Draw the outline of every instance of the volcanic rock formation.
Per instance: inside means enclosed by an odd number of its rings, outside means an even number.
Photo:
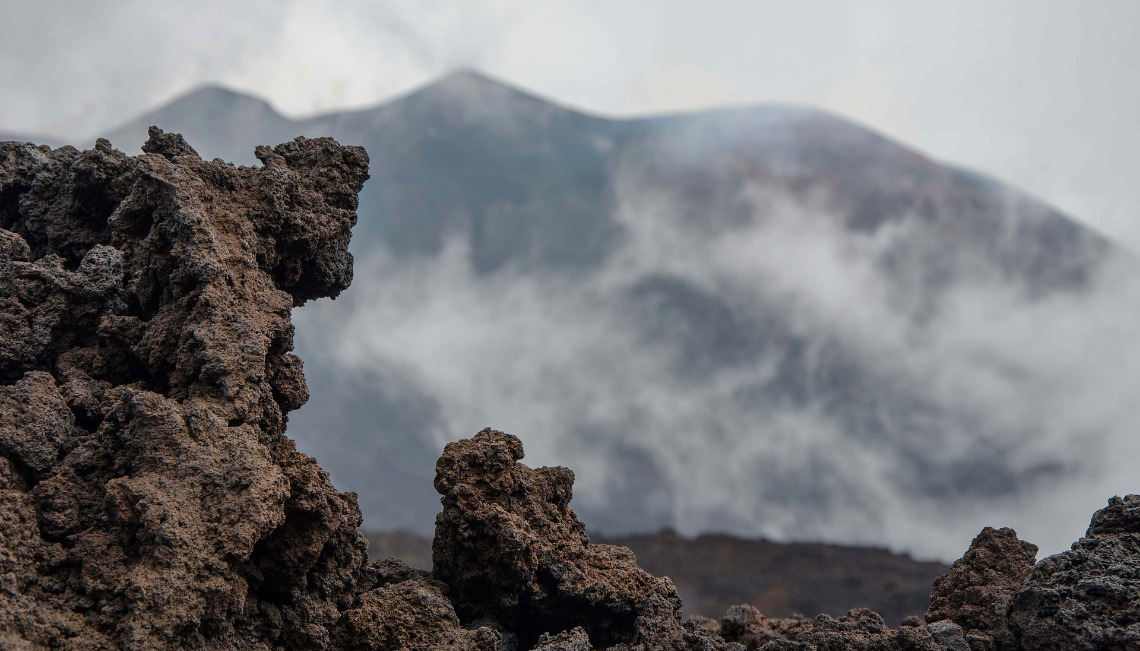
[[[1140,495],[1130,495],[1124,498],[1113,497],[1106,508],[1095,513],[1085,537],[1073,544],[1071,550],[1044,559],[1033,568],[1024,586],[1014,597],[1009,610],[1009,626],[1024,649],[1067,649],[1078,650],[1109,649],[1140,649]]]
[[[670,580],[643,572],[628,549],[591,543],[570,505],[574,473],[564,468],[527,468],[519,439],[490,429],[447,447],[437,465],[435,487],[443,495],[430,574],[389,558],[368,565],[355,494],[337,492],[324,471],[285,436],[286,414],[308,399],[300,360],[292,354],[291,308],[313,298],[336,295],[351,282],[350,231],[369,162],[364,150],[322,138],[256,148],[260,169],[203,161],[182,137],[153,129],[140,157],[128,157],[100,139],[92,151],[0,143],[0,502],[0,648],[380,649],[512,651],[818,649],[1134,648],[1140,638],[1140,495],[1114,500],[1096,515],[1085,539],[1027,572],[1034,550],[1011,533],[987,530],[937,588],[929,625],[913,617],[892,631],[876,613],[858,608],[844,616],[770,620],[751,607],[734,607],[722,621],[682,620],[680,599]]]
[[[1007,612],[1010,599],[1024,584],[1034,565],[1038,547],[1020,540],[1011,528],[994,529],[987,526],[972,542],[966,554],[952,565],[948,573],[935,581],[931,598],[931,605],[926,614],[928,621],[953,619],[967,630],[974,645],[986,648],[1007,649],[1013,647],[1013,637],[1008,627]]]
[[[155,130],[140,157],[127,157],[101,139],[91,151],[7,143],[0,145],[0,386],[0,520],[3,635],[39,646],[75,648],[248,647],[326,647],[342,611],[353,603],[364,575],[365,546],[356,530],[361,518],[353,495],[338,493],[312,458],[297,452],[284,434],[286,413],[304,403],[308,392],[292,344],[291,308],[317,296],[336,296],[351,281],[350,229],[355,222],[356,196],[368,176],[366,152],[321,138],[258,149],[263,168],[244,168],[202,160],[180,136]]]

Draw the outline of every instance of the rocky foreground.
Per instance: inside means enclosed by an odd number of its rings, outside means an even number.
[[[721,620],[683,619],[675,585],[641,570],[627,548],[591,543],[570,505],[574,473],[564,468],[527,468],[519,439],[490,429],[447,447],[437,463],[435,485],[442,498],[429,574],[392,559],[368,563],[355,495],[336,492],[324,471],[285,436],[286,414],[308,398],[300,360],[292,355],[291,307],[345,290],[353,275],[348,243],[369,161],[364,151],[325,139],[300,140],[256,151],[260,169],[203,161],[181,137],[154,129],[141,157],[129,157],[100,140],[91,151],[0,143],[0,620],[0,648],[413,649],[547,650],[626,649],[718,650],[741,649],[1140,649],[1140,496],[1113,498],[1071,550],[1034,564],[1036,549],[1009,530],[984,529],[964,557],[936,582],[926,623],[914,618],[891,630],[875,612],[855,609],[843,617],[768,619],[750,606],[733,607]]]
[[[639,566],[656,576],[670,576],[684,604],[684,614],[718,618],[731,606],[748,602],[770,617],[789,617],[799,613],[844,613],[854,607],[867,607],[879,613],[889,625],[898,626],[907,616],[924,613],[929,607],[932,581],[949,571],[948,563],[918,561],[905,554],[897,554],[881,548],[798,542],[781,543],[763,539],[747,539],[721,534],[702,534],[692,539],[671,531],[615,537],[597,532],[587,523],[591,541],[627,547],[635,554]],[[371,532],[365,529],[370,559],[396,557],[417,569],[432,569],[432,538],[407,531]]]

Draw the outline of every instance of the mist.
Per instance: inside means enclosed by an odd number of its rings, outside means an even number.
[[[444,444],[490,426],[522,437],[530,465],[566,465],[577,473],[574,506],[594,532],[614,534],[672,528],[686,535],[717,531],[746,536],[886,546],[925,558],[956,559],[984,525],[1009,526],[1051,554],[1083,535],[1088,515],[1109,496],[1136,490],[1137,418],[1127,406],[1140,389],[1140,354],[1131,344],[1140,322],[1136,266],[1128,253],[1108,253],[1093,275],[1072,287],[1049,291],[983,266],[968,247],[945,254],[945,228],[914,213],[871,229],[855,229],[825,189],[795,194],[778,184],[746,183],[689,201],[627,161],[617,164],[613,218],[624,236],[602,264],[575,275],[545,273],[515,262],[488,274],[475,271],[467,232],[453,232],[437,256],[408,259],[384,250],[358,263],[353,289],[318,313],[304,309],[295,312],[301,357],[342,368],[365,395],[402,397],[394,402],[372,398],[375,434],[353,437],[360,447],[328,450],[319,434],[331,407],[301,410],[290,425],[301,445],[331,467],[338,487],[361,492],[367,527],[431,531],[431,462]],[[403,475],[343,470],[350,457],[358,467],[397,454]],[[370,449],[372,439],[402,441],[401,448]],[[384,507],[395,490],[406,509]],[[1019,197],[1010,189],[1011,229]],[[317,403],[324,389],[311,379]]]

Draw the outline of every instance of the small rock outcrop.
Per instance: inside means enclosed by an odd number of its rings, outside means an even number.
[[[683,626],[680,599],[670,579],[654,577],[641,569],[629,549],[603,544],[591,544],[582,523],[570,507],[574,474],[562,467],[531,469],[518,462],[523,456],[523,446],[516,437],[486,428],[472,438],[447,445],[436,466],[435,487],[443,495],[433,548],[433,576],[449,586],[448,593],[464,621],[492,620],[517,636],[521,648],[532,648],[542,636],[581,629],[594,647],[617,649],[695,649],[698,637]],[[556,644],[579,644],[569,638]]]
[[[1015,593],[1023,587],[1034,565],[1038,547],[1019,539],[1011,528],[995,529],[987,526],[973,541],[963,557],[953,563],[948,573],[935,581],[926,618],[930,622],[952,620],[965,630],[973,648],[1000,651],[1016,648],[1016,644],[1008,625],[1007,609]]]
[[[304,139],[256,150],[260,169],[203,161],[181,136],[153,129],[140,157],[126,156],[101,139],[91,151],[0,142],[0,624],[0,649],[337,649],[431,651],[875,651],[931,650],[1140,649],[1140,496],[1113,498],[1071,550],[1032,565],[1036,549],[1009,530],[985,529],[936,586],[926,623],[913,616],[893,630],[873,611],[858,608],[841,617],[768,619],[753,606],[733,606],[721,621],[681,617],[681,601],[671,581],[642,571],[628,548],[591,542],[570,505],[574,476],[568,468],[527,468],[519,438],[489,429],[446,447],[436,466],[435,487],[442,496],[430,574],[389,558],[368,564],[355,495],[336,491],[325,472],[285,436],[286,416],[309,397],[300,360],[292,354],[291,308],[318,297],[338,295],[353,278],[348,244],[369,162],[364,150],[327,139]]]
[[[1085,536],[1074,544],[1070,550],[1044,559],[1033,568],[1024,587],[1015,595],[1009,609],[1010,626],[1022,648],[1048,650],[1140,649],[1140,495],[1130,495],[1124,498],[1113,497],[1107,507],[1095,513]]]
[[[969,651],[962,628],[949,620],[925,625],[916,618],[909,618],[899,629],[891,629],[877,612],[866,609],[852,609],[844,616],[837,618],[824,614],[810,619],[802,617],[769,619],[751,606],[731,607],[718,626],[714,623],[711,630],[727,641],[740,643],[747,651],[906,651],[914,650],[933,651]]]

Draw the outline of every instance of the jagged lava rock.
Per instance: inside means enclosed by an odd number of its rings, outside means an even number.
[[[890,629],[880,615],[868,609],[859,608],[850,610],[847,615],[839,618],[823,615],[810,619],[799,617],[768,619],[751,606],[737,606],[730,609],[715,630],[726,641],[739,643],[749,651],[970,651],[961,627],[949,620],[925,625],[916,618],[910,618],[898,629]]]
[[[835,618],[821,614],[812,620],[810,630],[788,636],[794,642],[807,645],[805,650],[851,651],[970,651],[961,627],[949,620],[926,625],[902,626],[897,629],[890,629],[878,614],[868,609],[852,609],[845,617]],[[771,643],[763,648],[767,651],[774,651],[783,647]]]
[[[985,527],[975,538],[962,558],[954,562],[948,572],[934,582],[930,607],[926,614],[927,622],[951,620],[966,630],[968,638],[974,651],[989,649],[1000,651],[1017,648],[1007,621],[1007,608],[1015,593],[1023,587],[1034,565],[1038,548],[1033,544],[1020,540],[1013,529]]]
[[[680,599],[670,579],[653,577],[638,567],[632,552],[622,547],[590,543],[584,527],[570,507],[574,474],[562,467],[532,469],[518,462],[523,456],[523,446],[517,437],[487,428],[470,439],[448,444],[436,465],[435,486],[442,496],[443,511],[437,516],[433,553],[433,576],[445,583],[461,621],[494,620],[516,635],[521,649],[532,648],[544,633],[556,636],[580,627],[593,647],[615,649],[700,649],[729,648],[699,627],[682,623]],[[567,648],[584,648],[580,633],[547,639],[545,645],[559,644]]]
[[[1125,650],[1140,649],[1140,495],[1129,495],[1123,498],[1113,497],[1105,508],[1095,513],[1084,538],[1073,544],[1070,550],[1044,559],[1032,570],[1024,588],[1015,595],[1009,609],[1010,626],[1023,649],[1048,650]]]
[[[531,651],[592,651],[593,647],[590,643],[588,635],[583,628],[578,627],[554,636],[546,634],[540,636],[538,645]]]
[[[763,647],[770,642],[783,639],[788,631],[778,632],[771,627],[782,624],[791,625],[793,621],[802,625],[803,620],[794,620],[790,618],[773,623],[752,605],[737,605],[729,608],[714,631],[719,633],[724,639],[740,643],[749,651],[755,651]]]
[[[413,569],[397,559],[386,559],[373,564],[370,569],[376,587],[360,596],[358,606],[345,614],[345,626],[339,646],[348,649],[386,649],[406,651],[506,651],[512,648],[499,631],[483,626],[462,628],[452,605],[443,594],[444,584],[431,579],[427,572]]]
[[[336,492],[324,471],[284,436],[285,414],[308,399],[299,359],[292,355],[291,308],[311,298],[337,295],[351,281],[350,230],[355,222],[356,197],[367,177],[368,159],[363,150],[320,138],[258,148],[261,169],[203,161],[181,137],[154,129],[142,155],[130,158],[101,139],[91,151],[0,142],[0,482],[0,645],[85,649],[142,648],[326,648],[332,643],[343,612],[354,605],[368,578],[355,495]]]

